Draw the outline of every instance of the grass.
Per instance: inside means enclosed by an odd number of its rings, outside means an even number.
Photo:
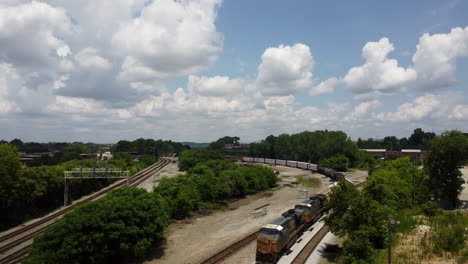
[[[300,176],[296,178],[298,182],[299,182],[305,187],[313,187],[317,185],[316,181],[314,180],[316,179],[307,179],[302,176]]]
[[[402,263],[406,264],[431,262],[456,263],[468,263],[468,247],[467,243],[468,239],[468,214],[449,212],[443,212],[435,216],[426,216],[418,215],[417,210],[408,210],[402,212],[395,217],[401,224],[396,229],[392,239],[392,263]],[[387,249],[381,249],[376,258],[376,263],[387,263],[388,254]]]

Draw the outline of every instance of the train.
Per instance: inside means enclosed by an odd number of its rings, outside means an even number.
[[[330,168],[320,166],[316,164],[296,161],[275,159],[264,158],[246,157],[242,157],[242,161],[245,162],[258,163],[262,163],[272,165],[288,166],[289,167],[298,168],[315,172],[322,174],[329,178],[333,181],[339,181],[345,179],[343,174],[334,170]]]
[[[299,236],[321,217],[324,213],[324,203],[327,198],[324,194],[321,194],[311,197],[307,200],[295,205],[295,207],[283,213],[282,216],[261,228],[257,237],[256,263],[276,263],[279,259],[295,242]]]

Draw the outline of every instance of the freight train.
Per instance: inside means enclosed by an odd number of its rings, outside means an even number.
[[[262,227],[257,238],[256,263],[276,263],[282,254],[294,244],[298,237],[314,223],[324,214],[324,203],[326,199],[325,195],[321,194],[312,197],[294,206],[294,209],[291,209],[282,214],[283,215],[272,222]]]
[[[322,174],[334,181],[339,181],[344,179],[344,175],[330,168],[320,166],[316,164],[309,163],[296,161],[286,160],[273,159],[263,158],[243,157],[241,161],[247,162],[258,163],[262,163],[272,165],[277,165],[286,166],[308,170]]]

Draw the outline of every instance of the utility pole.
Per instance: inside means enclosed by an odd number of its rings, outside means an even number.
[[[411,205],[413,208],[414,204],[414,198],[415,194],[414,192],[415,184],[415,167],[413,159],[412,162],[412,201]]]

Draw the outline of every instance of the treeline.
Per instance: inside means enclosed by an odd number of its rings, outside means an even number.
[[[312,132],[307,131],[292,135],[284,134],[277,136],[270,135],[266,139],[259,142],[250,144],[249,155],[256,157],[261,157],[279,159],[295,160],[320,164],[324,163],[329,167],[339,170],[348,167],[366,168],[375,162],[373,158],[367,153],[359,150],[358,146],[342,131],[337,131],[319,130]]]
[[[160,140],[146,139],[140,138],[133,141],[122,140],[118,141],[115,145],[113,145],[111,150],[114,154],[114,152],[136,152],[140,154],[147,154],[157,156],[162,153],[174,153],[178,154],[184,150],[191,149],[188,145],[183,145],[180,143],[170,141],[172,140],[166,141]]]
[[[409,138],[404,137],[400,139],[394,136],[388,136],[381,140],[375,140],[371,138],[365,139],[358,138],[357,144],[360,149],[382,149],[398,151],[402,149],[417,149],[428,150],[430,147],[430,143],[432,139],[437,135],[432,132],[424,132],[421,128],[417,128]]]
[[[385,162],[382,166],[374,169],[369,176],[363,190],[358,190],[351,184],[342,180],[337,186],[332,188],[329,201],[326,206],[330,209],[329,215],[325,217],[325,222],[332,232],[342,237],[347,236],[339,263],[375,263],[379,250],[388,246],[388,226],[387,221],[391,218],[398,220],[402,223],[397,231],[410,230],[414,229],[415,221],[413,215],[422,214],[433,215],[437,213],[437,206],[430,200],[448,200],[452,206],[456,206],[461,188],[459,167],[468,159],[468,138],[458,131],[449,131],[433,139],[430,151],[423,170],[419,168],[407,157]],[[455,221],[448,221],[454,224],[446,226],[445,234],[450,234],[439,241],[453,245],[453,249],[459,251],[466,243],[468,236],[468,231],[459,228],[459,224]],[[453,230],[463,230],[457,233]]]
[[[14,146],[21,152],[31,153],[46,152],[52,152],[56,151],[65,152],[92,153],[95,152],[102,146],[101,144],[89,143],[75,142],[71,143],[63,142],[50,142],[46,143],[32,142],[24,142],[19,139],[15,139],[8,142],[4,140],[0,140],[0,144],[5,144],[7,143]]]
[[[20,161],[20,157],[19,153],[15,147],[9,144],[0,144],[0,188],[0,231],[21,223],[32,218],[37,217],[63,205],[64,178],[64,171],[79,167],[100,167],[119,168],[124,170],[128,170],[133,174],[155,162],[152,156],[148,155],[141,157],[139,161],[134,161],[131,156],[125,153],[117,153],[113,159],[107,162],[99,162],[96,160],[74,160],[65,162],[58,165],[51,166],[29,167],[23,167]],[[85,180],[75,179],[70,181],[70,199],[74,200],[107,186],[115,180],[111,179],[105,179]]]
[[[270,168],[258,166],[249,166],[241,167],[229,160],[208,160],[200,158],[198,163],[192,166],[186,174],[173,178],[163,178],[151,194],[144,190],[128,187],[112,192],[103,199],[85,204],[67,215],[44,234],[35,239],[28,258],[24,263],[118,263],[129,257],[141,257],[153,244],[162,242],[165,227],[170,223],[170,219],[178,220],[189,216],[198,211],[216,207],[231,198],[240,197],[275,186],[278,179]],[[184,160],[186,155],[195,156],[190,152],[198,150],[183,151],[180,158]]]

